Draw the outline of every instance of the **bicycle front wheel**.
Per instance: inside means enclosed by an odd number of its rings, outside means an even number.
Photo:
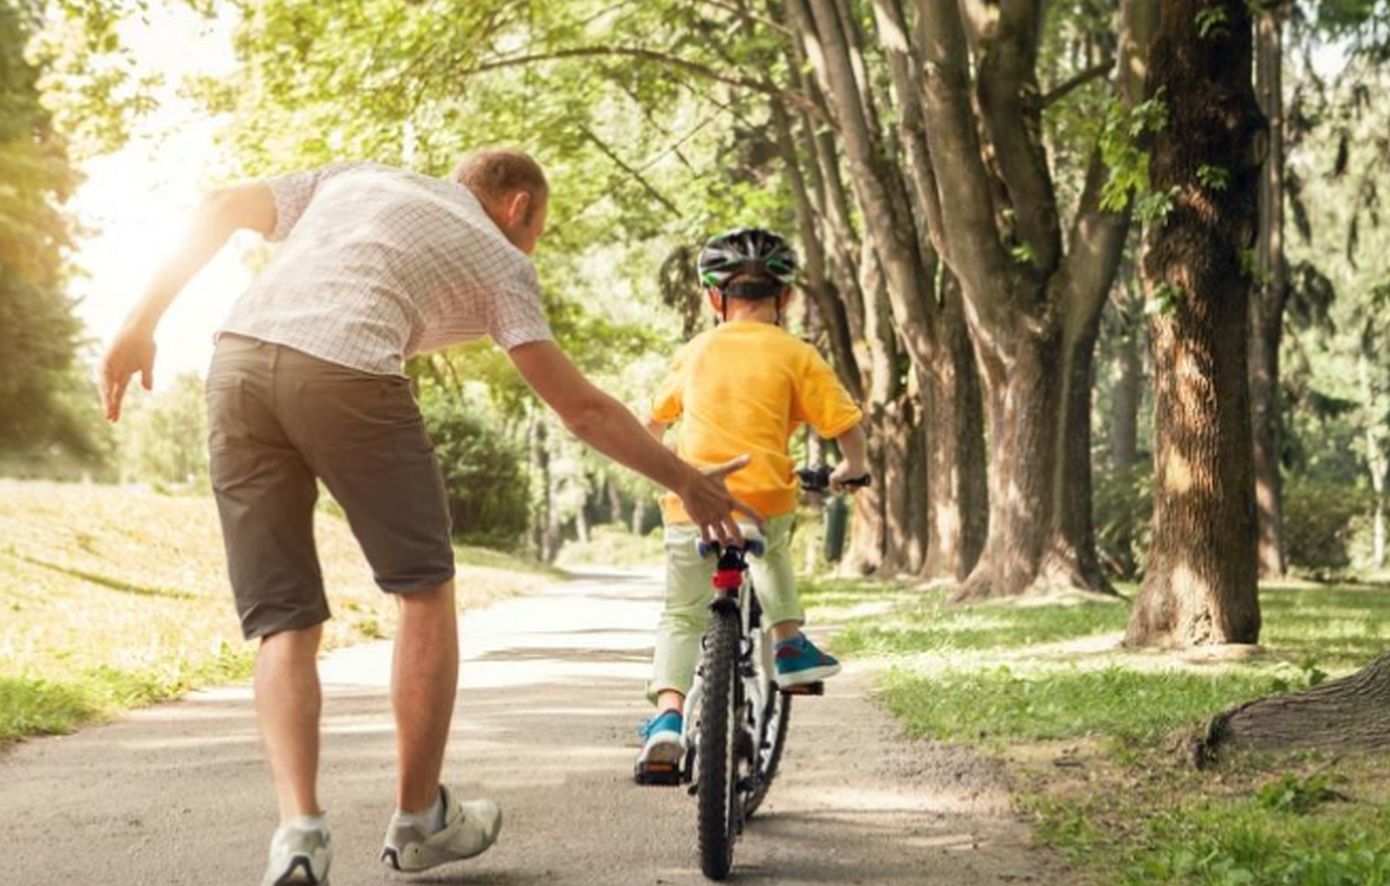
[[[733,845],[738,829],[738,770],[736,735],[739,725],[737,698],[739,639],[739,614],[735,608],[716,607],[712,614],[705,652],[697,739],[699,843],[702,872],[709,878],[719,881],[727,877],[732,865]]]

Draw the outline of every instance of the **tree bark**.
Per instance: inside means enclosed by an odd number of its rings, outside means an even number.
[[[1134,326],[1121,331],[1117,345],[1112,377],[1110,431],[1110,466],[1116,473],[1128,475],[1138,464],[1138,416],[1142,395],[1143,373],[1143,360],[1140,348],[1140,325],[1136,322]]]
[[[1284,176],[1282,79],[1281,75],[1283,10],[1277,5],[1262,6],[1256,22],[1256,89],[1260,107],[1268,122],[1265,157],[1259,187],[1259,237],[1256,256],[1260,279],[1251,297],[1250,382],[1255,472],[1259,522],[1258,562],[1260,578],[1279,578],[1286,572],[1282,506],[1279,357],[1284,311],[1288,290],[1283,239],[1283,180]]]
[[[1043,580],[1050,585],[1069,585],[1109,593],[1115,593],[1101,566],[1093,517],[1092,436],[1091,422],[1095,351],[1100,329],[1101,310],[1097,307],[1091,310],[1073,312],[1062,341],[1062,381],[1058,465],[1059,485],[1054,489],[1056,524],[1043,566]]]
[[[995,15],[980,17],[952,0],[918,0],[916,38],[923,59],[921,99],[941,212],[930,237],[962,283],[971,333],[982,367],[990,444],[988,536],[982,555],[954,599],[972,600],[1015,595],[1061,583],[1099,591],[1110,590],[1098,566],[1090,508],[1089,391],[1098,319],[1123,249],[1129,213],[1102,211],[1100,197],[1109,172],[1094,154],[1079,207],[1064,251],[1051,175],[1041,136],[1041,104],[1035,71],[1041,8],[1029,3],[1001,3]],[[1122,101],[1133,102],[1132,80],[1143,72],[1142,44],[1132,40],[1144,0],[1124,3],[1120,60],[1112,84]]]
[[[1242,0],[1163,0],[1159,34],[1151,50],[1150,93],[1165,95],[1169,122],[1154,138],[1149,181],[1155,192],[1175,195],[1168,215],[1149,229],[1143,266],[1147,295],[1162,306],[1149,320],[1155,357],[1156,429],[1153,541],[1146,563],[1146,576],[1128,626],[1126,643],[1142,647],[1256,642],[1260,628],[1255,559],[1256,523],[1247,358],[1250,283],[1241,255],[1255,243],[1258,166],[1254,139],[1262,124],[1251,83],[1251,29],[1248,9]]]
[[[927,481],[925,519],[928,543],[919,574],[925,578],[965,579],[979,558],[988,530],[988,500],[982,394],[974,348],[965,324],[963,298],[954,275],[943,273],[941,304],[935,315],[932,333],[934,344],[927,376],[920,385],[925,419],[924,464]]]
[[[1194,746],[1194,762],[1200,767],[1213,762],[1221,752],[1232,750],[1262,750],[1314,748],[1338,751],[1390,748],[1390,654],[1385,654],[1355,674],[1301,692],[1261,699],[1235,706],[1212,719]]]
[[[1363,436],[1365,455],[1373,496],[1373,508],[1372,569],[1378,572],[1384,568],[1386,557],[1386,493],[1387,481],[1390,477],[1390,456],[1385,449],[1389,434],[1385,426],[1385,404],[1372,383],[1368,355],[1363,351],[1356,356],[1364,427]],[[1363,337],[1363,348],[1367,341]]]
[[[932,182],[918,101],[901,99],[914,88],[907,54],[895,48],[890,54],[899,100],[899,138],[906,149],[908,176],[892,161],[878,111],[864,71],[863,37],[846,4],[832,0],[790,0],[788,10],[803,50],[820,79],[828,111],[837,123],[864,227],[859,275],[866,354],[869,425],[878,442],[871,445],[871,461],[881,484],[856,496],[855,536],[848,562],[859,571],[921,573],[927,562],[954,575],[960,562],[973,562],[978,543],[969,531],[983,523],[982,501],[973,491],[984,487],[981,457],[952,462],[950,453],[959,448],[978,452],[981,427],[974,362],[969,353],[962,310],[946,310],[936,297],[937,260],[924,231],[936,187]],[[824,180],[838,176],[838,144],[816,140]],[[918,391],[904,390],[905,362],[910,362]],[[922,414],[938,402],[930,428],[922,427]],[[945,464],[949,472],[939,475],[921,468]],[[894,6],[879,13],[900,19],[901,11]],[[848,210],[832,203],[834,215],[847,218]],[[958,508],[981,507],[979,514],[964,514]],[[935,531],[937,524],[948,530],[944,538]],[[958,390],[962,400],[949,401]]]

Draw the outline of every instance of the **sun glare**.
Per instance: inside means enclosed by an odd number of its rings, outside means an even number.
[[[195,74],[224,75],[234,67],[230,36],[236,21],[229,10],[207,20],[180,4],[152,10],[147,21],[133,20],[122,25],[122,36],[140,60],[142,72],[162,74],[159,109],[136,123],[130,143],[116,153],[91,159],[82,166],[87,179],[70,204],[91,234],[80,241],[75,259],[83,275],[72,284],[89,337],[103,345],[114,335],[129,309],[138,301],[156,265],[169,254],[202,192],[217,182],[228,163],[214,142],[220,123],[178,92],[184,77]],[[203,371],[210,356],[213,332],[250,279],[241,258],[245,244],[233,244],[193,280],[160,325],[156,385],[164,386],[178,373]]]

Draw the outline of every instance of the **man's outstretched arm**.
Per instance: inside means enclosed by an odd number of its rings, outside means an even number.
[[[529,385],[563,420],[572,433],[603,454],[677,494],[704,537],[727,542],[741,537],[733,513],[744,513],[760,524],[763,518],[756,510],[732,498],[722,478],[747,464],[746,456],[704,473],[687,464],[654,439],[627,408],[589,382],[554,342],[544,341],[524,344],[509,350],[509,356]]]
[[[261,182],[213,191],[204,197],[194,214],[183,238],[171,256],[157,268],[141,300],[128,316],[124,326],[114,339],[102,363],[102,395],[108,421],[116,421],[119,417],[124,393],[133,375],[139,371],[145,389],[152,387],[155,352],[154,333],[160,318],[189,280],[202,269],[238,229],[251,229],[267,237],[275,229],[276,206],[269,187]]]

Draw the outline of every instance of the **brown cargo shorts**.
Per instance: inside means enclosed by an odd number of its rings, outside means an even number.
[[[312,529],[320,478],[341,507],[383,591],[406,594],[443,584],[455,575],[449,512],[440,470],[407,378],[366,373],[322,360],[287,347],[224,333],[215,349],[206,384],[211,482],[219,511],[237,610],[246,639],[313,626],[331,617]]]

